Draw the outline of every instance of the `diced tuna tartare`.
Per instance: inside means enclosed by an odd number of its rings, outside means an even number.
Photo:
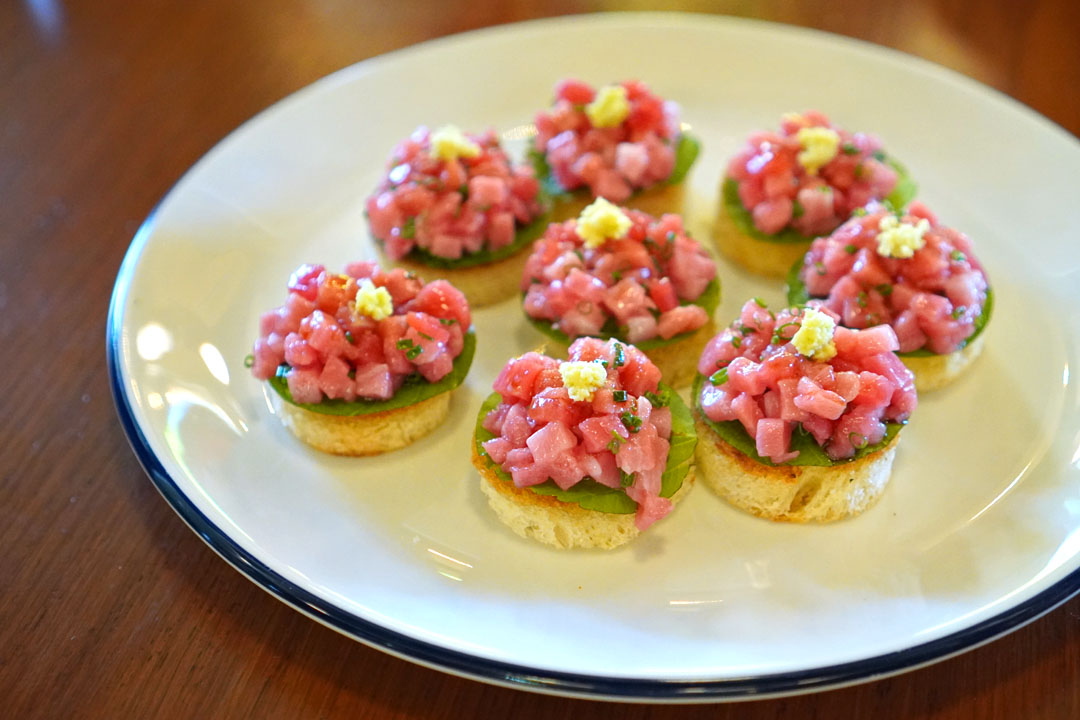
[[[534,221],[543,213],[538,182],[530,165],[512,165],[492,130],[476,135],[462,133],[450,125],[432,132],[422,126],[394,149],[385,176],[365,204],[372,235],[379,241],[390,259],[399,260],[415,250],[443,259],[457,259],[486,250],[495,251],[513,244],[517,229]]]
[[[842,324],[853,329],[885,324],[894,329],[902,353],[924,348],[939,355],[958,351],[974,333],[988,299],[988,279],[974,254],[972,242],[965,234],[939,224],[935,216],[920,202],[913,202],[905,214],[896,215],[877,203],[869,206],[864,214],[852,218],[829,236],[814,240],[798,274],[810,297],[823,299],[823,304],[842,318]]]
[[[510,360],[493,384],[502,401],[484,418],[483,427],[496,437],[483,443],[484,452],[522,488],[552,481],[564,490],[588,478],[613,489],[622,488],[638,505],[634,523],[641,531],[670,512],[672,501],[661,496],[661,478],[667,462],[672,425],[671,409],[657,404],[660,370],[637,348],[614,341],[583,338],[571,345],[567,362],[532,352]]]
[[[534,151],[543,157],[555,181],[566,192],[586,187],[593,197],[603,197],[615,203],[624,203],[634,192],[667,180],[676,168],[676,150],[680,135],[679,107],[675,102],[662,100],[639,81],[629,81],[596,89],[581,81],[570,79],[559,82],[555,89],[554,107],[536,114]]]
[[[835,126],[819,111],[784,116],[779,132],[763,131],[752,134],[744,147],[728,164],[725,184],[736,183],[738,201],[750,217],[754,228],[766,235],[775,235],[789,229],[809,238],[829,233],[850,216],[853,210],[873,200],[884,200],[897,188],[899,178],[896,168],[886,161],[881,142],[874,135],[858,132],[853,133]]]
[[[886,324],[866,330],[853,330],[834,325],[839,318],[826,308],[786,309],[774,314],[754,299],[745,304],[737,321],[707,344],[697,367],[704,379],[696,404],[710,421],[739,421],[756,446],[757,455],[778,464],[795,460],[800,453],[791,450],[791,435],[800,425],[833,460],[850,459],[857,450],[883,441],[887,430],[885,422],[905,422],[918,403],[912,374],[893,352],[899,347],[893,330]]]
[[[319,403],[325,398],[352,401],[357,399],[388,400],[409,376],[417,373],[429,382],[437,382],[452,371],[454,359],[461,353],[471,322],[470,310],[463,294],[443,279],[426,284],[403,269],[381,270],[372,262],[354,262],[346,266],[344,274],[329,273],[322,265],[303,265],[290,276],[286,304],[261,315],[259,339],[254,344],[252,374],[260,380],[271,379],[285,366],[287,385],[294,401],[303,404]]]
[[[634,344],[655,338],[667,339],[697,330],[709,321],[709,311],[696,303],[716,277],[716,267],[710,256],[684,229],[681,217],[671,213],[656,219],[640,211],[618,208],[602,199],[587,208],[579,218],[552,225],[536,243],[523,273],[524,309],[529,317],[549,323],[572,339],[583,336],[616,336]]]

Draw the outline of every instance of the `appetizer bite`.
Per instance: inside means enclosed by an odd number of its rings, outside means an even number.
[[[495,391],[480,409],[473,446],[473,462],[481,474],[481,486],[498,518],[518,534],[560,548],[613,548],[629,541],[668,514],[693,483],[691,465],[696,439],[691,413],[675,392],[659,383],[660,371],[637,349],[614,340],[582,339],[572,344],[568,360],[561,361],[533,352],[511,359],[494,382]]]
[[[425,284],[406,269],[380,270],[374,262],[354,262],[346,266],[344,274],[329,273],[322,265],[303,265],[289,278],[286,304],[261,315],[260,333],[248,362],[255,378],[269,381],[272,401],[282,422],[302,441],[321,451],[345,455],[373,455],[401,448],[429,433],[446,418],[452,390],[461,384],[470,367],[475,349],[470,310],[464,295],[443,279]]]
[[[689,384],[693,376],[695,359],[714,330],[712,316],[721,294],[714,261],[697,242],[685,232],[680,216],[668,213],[658,219],[639,211],[620,208],[601,198],[583,210],[579,218],[550,225],[526,262],[522,285],[525,313],[533,325],[558,344],[552,349],[561,355],[574,339],[582,336],[611,337],[636,345],[660,368],[665,383],[674,387]]]
[[[492,130],[479,135],[465,134],[452,125],[431,132],[422,126],[394,149],[384,178],[366,202],[366,216],[380,253],[389,263],[417,273],[426,280],[445,278],[466,294],[473,308],[488,305],[513,296],[528,247],[546,226],[545,204],[531,166],[511,164]]]
[[[940,388],[959,376],[981,352],[984,338],[982,334],[992,311],[993,297],[985,272],[974,254],[972,241],[962,232],[943,226],[922,203],[914,202],[906,212],[895,213],[880,204],[871,204],[829,236],[814,241],[804,259],[792,267],[788,280],[788,300],[794,305],[817,299],[841,318],[841,323],[848,328],[863,328],[884,324],[895,330],[900,358],[915,375],[917,389],[922,392]]]
[[[824,114],[814,111],[784,116],[779,133],[764,131],[751,135],[743,149],[730,160],[721,188],[721,207],[715,235],[719,249],[739,265],[759,274],[780,277],[805,253],[812,238],[829,233],[849,218],[853,211],[873,200],[888,200],[894,208],[901,209],[914,197],[916,188],[903,167],[884,152],[880,141],[873,135],[845,130],[832,125]]]
[[[683,197],[683,182],[699,151],[699,141],[682,131],[677,103],[662,100],[640,81],[629,81],[595,89],[580,80],[566,79],[556,85],[554,107],[535,116],[537,132],[531,154],[537,174],[556,201],[557,220],[575,216],[593,199],[602,197],[614,203],[628,205],[657,215],[665,211],[680,211]]]
[[[836,326],[837,316],[826,308],[790,308],[774,314],[756,299],[745,303],[738,320],[708,343],[700,359],[692,396],[698,430],[697,466],[705,482],[730,504],[764,519],[797,522],[829,522],[861,513],[875,502],[888,482],[901,428],[917,405],[912,374],[893,353],[898,345],[891,327],[884,325],[862,331]]]

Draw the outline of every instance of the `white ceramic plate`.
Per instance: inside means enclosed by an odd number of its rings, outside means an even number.
[[[1075,179],[1080,176],[1080,143],[1031,111],[969,80],[911,57],[823,34],[751,22],[678,15],[606,15],[508,26],[425,44],[351,67],[293,95],[241,127],[200,161],[174,188],[138,232],[120,272],[111,309],[109,355],[117,406],[136,452],[169,503],[219,554],[267,590],[323,623],[397,655],[455,673],[542,691],[629,699],[704,700],[798,692],[878,677],[954,654],[1017,627],[1066,599],[1080,588],[1080,497],[1077,465],[1080,410],[1072,377],[1080,313],[1061,311],[1079,302]],[[478,357],[444,427],[408,449],[372,459],[341,459],[313,452],[293,439],[270,412],[263,387],[243,368],[262,311],[283,302],[287,274],[303,261],[336,266],[371,253],[361,209],[394,143],[420,123],[513,130],[547,104],[555,81],[571,74],[595,82],[637,77],[678,102],[705,149],[690,178],[693,196],[688,221],[706,239],[721,168],[749,131],[774,126],[785,111],[818,107],[848,128],[875,130],[920,183],[922,197],[946,222],[973,235],[997,293],[985,354],[972,371],[947,390],[925,397],[904,435],[890,487],[878,505],[858,519],[820,528],[772,524],[738,513],[699,486],[675,512],[631,545],[615,552],[557,552],[515,537],[490,514],[467,456],[473,418],[503,361],[541,340],[523,321],[516,301],[477,313]],[[753,294],[779,305],[783,289],[720,264],[725,296],[719,316],[728,319]]]

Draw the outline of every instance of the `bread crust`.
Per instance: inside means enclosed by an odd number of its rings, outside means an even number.
[[[646,350],[636,346],[661,370],[661,379],[664,384],[676,389],[689,386],[697,373],[697,362],[705,345],[716,332],[715,321],[711,317],[707,323],[686,338],[677,342]],[[548,355],[564,357],[568,354],[569,345],[549,337],[543,345]],[[623,343],[632,344],[627,341],[619,339]]]
[[[519,536],[535,540],[559,549],[583,548],[612,549],[625,544],[641,534],[634,522],[635,515],[607,513],[585,509],[574,503],[563,502],[551,496],[541,495],[499,478],[490,459],[478,453],[474,436],[472,444],[472,461],[480,475],[480,486],[496,516]],[[694,470],[691,465],[680,488],[671,498],[674,506],[688,493],[694,481]]]
[[[899,432],[886,446],[855,461],[827,467],[813,466],[764,465],[745,455],[722,439],[699,417],[694,417],[699,439],[694,455],[703,482],[729,503],[740,509],[763,519],[799,523],[827,523],[861,514],[875,503],[888,483],[899,437]]]
[[[297,438],[314,448],[332,454],[352,456],[367,456],[380,454],[402,448],[430,433],[444,421],[448,413],[452,391],[444,392],[409,406],[366,415],[352,416],[331,415],[313,412],[288,402],[271,390],[270,394],[277,414],[285,425]]]
[[[722,196],[713,234],[716,247],[724,256],[736,264],[754,273],[770,277],[779,278],[785,277],[793,264],[801,259],[809,249],[813,238],[807,238],[805,242],[772,242],[757,239],[743,232],[727,212]]]
[[[984,344],[985,334],[981,334],[962,348],[952,353],[940,355],[913,357],[900,355],[900,359],[915,376],[915,385],[917,392],[922,393],[939,389],[949,384],[961,375],[975,360],[981,354]]]
[[[425,283],[444,278],[465,295],[471,309],[492,305],[521,293],[521,282],[526,262],[532,250],[532,245],[527,245],[513,255],[494,262],[463,268],[441,268],[428,265],[406,257],[399,260],[391,260],[385,253],[380,244],[376,242],[380,265],[398,267],[417,274]]]
[[[641,211],[658,218],[665,213],[682,214],[686,187],[685,181],[673,185],[659,184],[634,194],[620,206]],[[585,207],[596,200],[587,190],[583,192],[574,192],[555,201],[552,213],[553,222],[559,222],[578,217]]]

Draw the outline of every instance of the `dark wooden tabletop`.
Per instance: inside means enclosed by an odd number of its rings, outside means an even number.
[[[362,3],[343,0],[216,0],[212,2],[92,0],[13,0],[0,4],[0,348],[7,371],[0,422],[0,713],[4,717],[282,717],[417,718],[585,716],[631,718],[1080,718],[1080,597],[1000,640],[927,668],[868,684],[808,696],[723,706],[631,706],[539,696],[456,678],[387,656],[314,623],[262,591],[218,558],[168,507],[140,468],[117,421],[109,391],[104,346],[107,303],[121,259],[139,224],[185,169],[246,118],[321,76],[357,61],[436,36],[540,16],[611,9],[640,3],[561,0],[523,2],[406,0]],[[1076,135],[1080,130],[1080,5],[1073,0],[1016,3],[1006,0],[684,1],[674,9],[723,12],[820,28],[898,48],[955,69],[1025,102]]]

